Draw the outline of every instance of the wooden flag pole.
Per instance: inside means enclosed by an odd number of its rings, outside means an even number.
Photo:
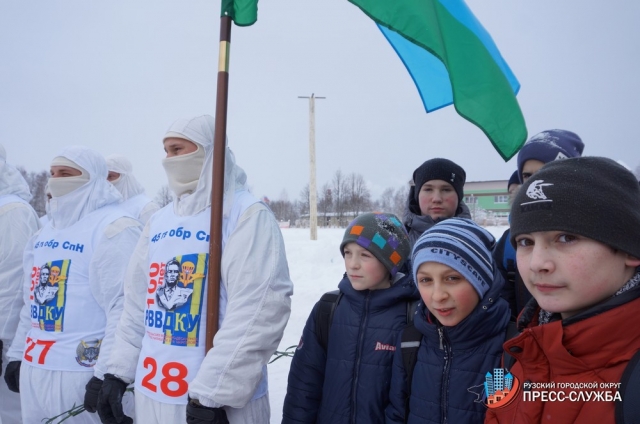
[[[217,90],[213,155],[210,232],[209,255],[209,264],[207,278],[207,286],[206,336],[205,347],[207,353],[213,346],[213,339],[218,329],[219,305],[221,270],[222,237],[223,204],[224,186],[227,114],[228,96],[230,39],[232,19],[228,16],[222,16],[220,23],[220,33],[219,64],[217,80]]]

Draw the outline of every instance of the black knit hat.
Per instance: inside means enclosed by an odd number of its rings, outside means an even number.
[[[521,234],[542,231],[564,231],[596,240],[640,259],[640,186],[632,173],[611,159],[600,157],[579,157],[547,163],[521,187],[514,201],[511,212],[511,243],[515,246],[515,237]]]
[[[447,159],[439,158],[435,158],[426,161],[413,172],[413,179],[415,186],[415,199],[418,203],[418,198],[421,187],[427,182],[433,180],[442,180],[452,185],[458,197],[458,203],[462,202],[464,194],[464,186],[466,178],[466,174],[462,167]]]
[[[402,266],[409,256],[411,252],[410,244],[407,232],[400,220],[394,214],[374,212],[376,213],[367,213],[360,215],[350,223],[345,232],[340,248],[340,252],[344,257],[344,248],[346,244],[353,242],[366,249],[374,255],[387,269],[393,277]]]

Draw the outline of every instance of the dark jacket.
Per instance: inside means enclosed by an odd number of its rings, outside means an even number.
[[[334,313],[332,325],[329,331],[328,352],[324,351],[317,338],[315,317],[318,304],[314,306],[303,331],[303,336],[292,360],[283,410],[283,423],[384,423],[384,409],[387,404],[392,363],[397,337],[407,321],[407,303],[420,297],[411,277],[398,274],[395,283],[388,289],[369,291],[355,291],[346,277],[338,285],[343,295]]]
[[[496,244],[492,253],[495,261],[500,272],[505,280],[505,284],[501,296],[509,303],[511,311],[511,319],[514,323],[520,313],[532,297],[524,283],[517,268],[516,253],[510,242],[510,229],[507,229],[503,234]]]
[[[420,236],[428,229],[441,220],[434,220],[429,216],[422,216],[419,206],[415,199],[415,187],[411,186],[408,196],[403,222],[409,235],[411,247],[413,247]],[[457,217],[471,219],[470,211],[467,205],[461,200],[454,216]]]
[[[467,424],[482,423],[487,409],[483,402],[483,385],[486,373],[491,371],[500,365],[503,344],[509,319],[509,308],[507,302],[499,296],[504,281],[499,273],[495,272],[493,285],[469,316],[454,327],[444,327],[430,315],[424,304],[420,304],[413,322],[417,330],[423,335],[414,369],[409,404],[408,423],[462,423]],[[398,348],[395,353],[389,404],[386,411],[387,423],[405,423],[405,401],[407,397],[407,375],[404,368],[399,341]]]
[[[640,287],[636,287],[564,320],[558,319],[539,326],[539,308],[534,298],[529,302],[519,317],[518,326],[523,334],[504,343],[504,350],[517,359],[510,371],[519,382],[522,391],[524,382],[543,383],[554,383],[554,388],[541,388],[536,390],[562,392],[568,397],[572,391],[581,392],[573,387],[561,388],[561,383],[598,385],[597,389],[582,389],[590,394],[599,391],[606,391],[599,384],[619,383],[622,375],[633,354],[640,349],[640,327],[634,324],[637,320],[640,307]],[[572,400],[542,402],[540,398],[524,401],[524,396],[519,393],[509,405],[496,409],[489,409],[485,423],[614,423],[616,401]],[[637,402],[637,399],[621,399],[625,402]],[[610,396],[614,396],[616,389],[609,389]]]

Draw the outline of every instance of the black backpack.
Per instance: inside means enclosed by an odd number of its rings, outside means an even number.
[[[331,326],[335,310],[343,295],[340,289],[324,293],[319,302],[315,317],[316,327],[316,333],[320,344],[326,352],[327,350],[329,338],[329,330]],[[412,323],[417,306],[418,300],[407,302],[407,323]]]

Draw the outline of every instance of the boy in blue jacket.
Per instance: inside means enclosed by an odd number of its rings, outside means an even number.
[[[372,424],[384,422],[384,410],[387,404],[395,344],[399,334],[407,322],[408,304],[420,297],[410,276],[398,272],[411,253],[408,236],[400,220],[391,213],[366,213],[357,217],[347,228],[340,247],[345,263],[346,273],[339,285],[341,294],[330,321],[326,351],[318,327],[318,320],[327,318],[317,314],[321,301],[315,305],[308,319],[291,365],[283,411],[283,423],[365,423]]]
[[[408,378],[402,355],[402,342],[398,343],[394,361],[390,394],[390,403],[386,411],[387,423],[483,423],[487,407],[483,403],[482,389],[486,374],[500,365],[503,344],[510,315],[508,304],[500,295],[504,281],[496,269],[491,253],[495,240],[493,236],[470,220],[461,218],[450,218],[431,227],[417,240],[412,253],[412,272],[422,300],[417,309],[413,324],[421,336],[412,375]]]

